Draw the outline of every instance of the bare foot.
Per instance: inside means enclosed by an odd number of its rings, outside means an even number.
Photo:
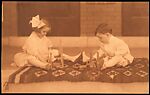
[[[103,70],[107,68],[103,66],[100,70]]]
[[[51,64],[47,64],[45,67],[46,70],[50,70],[52,67],[52,65]]]
[[[11,66],[14,67],[19,67],[14,63],[15,62],[11,63]]]

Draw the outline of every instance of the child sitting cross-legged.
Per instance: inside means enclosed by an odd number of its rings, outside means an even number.
[[[97,54],[99,54],[99,57],[101,57],[100,62],[100,64],[102,64],[101,70],[105,69],[109,67],[112,67],[117,65],[118,66],[125,66],[131,63],[132,63],[132,62],[134,58],[131,54],[128,46],[124,41],[114,36],[113,37],[112,30],[108,25],[109,24],[103,23],[99,25],[96,30],[95,34],[96,36],[99,40],[99,50],[97,51],[98,53],[94,54],[93,58],[97,59]],[[83,53],[83,57],[88,59],[88,57],[84,54]]]
[[[42,68],[48,70],[51,68],[52,64],[52,62],[54,62],[60,54],[59,50],[55,49],[51,49],[53,48],[53,45],[51,41],[46,37],[47,33],[51,31],[51,27],[48,21],[44,19],[40,19],[39,15],[38,15],[34,17],[33,17],[31,21],[30,22],[32,25],[33,30],[31,34],[27,39],[25,42],[25,43],[22,48],[23,52],[22,52],[15,54],[14,59],[14,64],[18,66],[18,67],[29,66],[34,66]],[[70,56],[63,53],[62,55],[64,59],[73,60],[80,55],[74,56]]]

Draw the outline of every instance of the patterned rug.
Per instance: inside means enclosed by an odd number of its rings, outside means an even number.
[[[60,61],[55,61],[51,70],[47,71],[40,68],[34,67],[33,66],[29,67],[25,67],[21,68],[14,73],[9,77],[9,83],[29,83],[36,82],[55,81],[69,81],[73,82],[90,81],[108,82],[111,83],[122,83],[141,82],[148,82],[149,80],[149,63],[147,58],[135,58],[132,64],[130,64],[125,67],[118,67],[116,66],[102,70],[99,69],[95,67],[89,67],[84,64],[86,63],[81,63],[83,62],[79,60],[79,61],[72,62],[67,60],[64,60],[64,66],[62,67],[60,63]]]

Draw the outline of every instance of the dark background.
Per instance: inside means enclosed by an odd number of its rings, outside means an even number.
[[[123,3],[122,6],[122,23],[123,21],[122,26],[122,35],[125,36],[148,36],[149,34],[149,9],[148,11],[149,7],[148,4],[140,2],[136,3],[137,2],[131,2],[129,3]]]
[[[15,1],[13,2],[9,2],[5,1],[4,3],[3,1],[3,9],[4,19],[2,25],[2,35],[5,36],[17,36],[21,37],[24,36],[29,36],[32,30],[30,25],[29,22],[32,18],[32,17],[37,15],[38,14],[42,17],[46,17],[51,24],[52,28],[52,33],[49,33],[48,36],[82,36],[82,34],[86,36],[93,36],[96,25],[102,21],[93,20],[89,19],[90,17],[93,18],[100,18],[100,20],[104,19],[109,18],[109,23],[110,21],[113,25],[113,29],[118,31],[114,31],[116,34],[116,36],[149,36],[149,6],[148,2],[122,2],[119,4],[98,4],[92,7],[90,7],[92,6],[87,4],[83,4],[84,6],[78,2],[24,2]],[[119,18],[122,18],[117,21],[114,20],[114,17],[110,17],[114,14]],[[88,23],[93,25],[88,26],[87,27]],[[81,13],[81,10],[85,10],[83,11]],[[84,16],[80,14],[85,14]],[[118,16],[117,14],[122,14]],[[120,5],[119,7],[117,6]],[[120,10],[122,11],[117,11]]]
[[[32,17],[37,15],[39,14],[41,18],[46,18],[50,23],[52,28],[52,32],[47,35],[50,36],[80,36],[80,7],[79,3],[66,3],[62,2],[60,3],[56,2],[46,3],[36,2],[30,3],[32,2],[28,2],[26,3],[19,3],[17,4],[18,14],[18,34],[19,36],[30,35],[31,31],[32,31],[31,27],[31,23],[30,25],[29,22],[32,18]]]

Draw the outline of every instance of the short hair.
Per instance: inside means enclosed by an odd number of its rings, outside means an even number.
[[[95,34],[96,35],[98,33],[103,33],[101,34],[110,33],[112,34],[112,28],[107,25],[109,24],[105,23],[101,23],[101,25],[100,23],[96,29]]]

